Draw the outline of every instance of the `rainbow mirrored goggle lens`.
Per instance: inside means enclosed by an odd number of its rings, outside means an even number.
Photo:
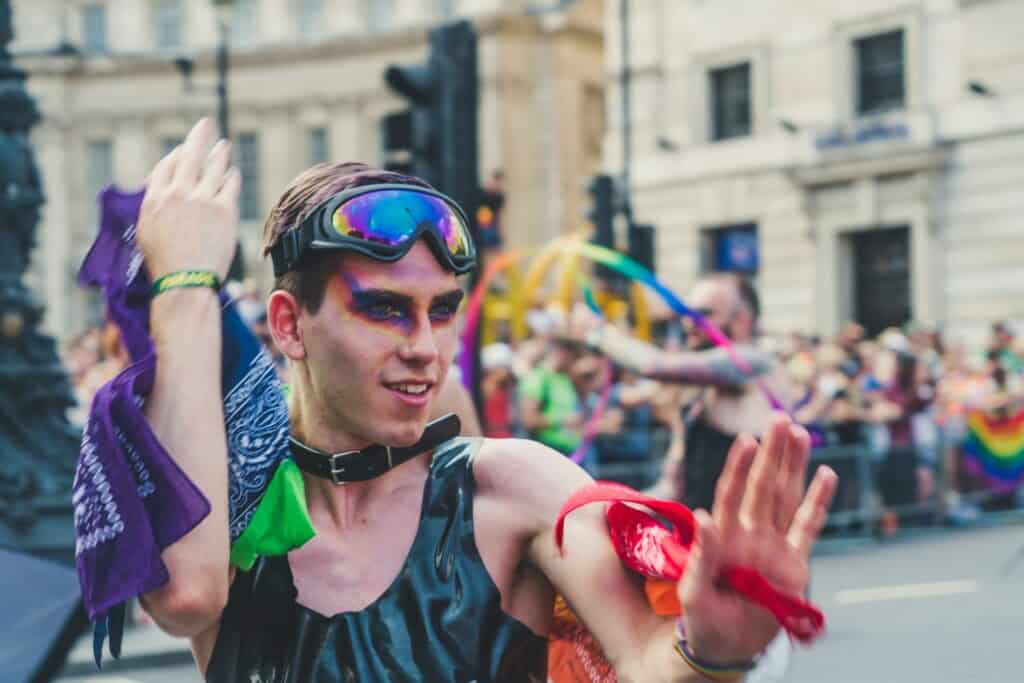
[[[403,185],[374,185],[347,191],[322,203],[297,230],[290,231],[272,251],[276,277],[295,268],[308,251],[352,251],[378,260],[390,262],[400,259],[420,237],[424,236],[441,263],[460,275],[472,270],[476,263],[476,252],[465,215],[452,200],[437,192]]]
[[[394,190],[380,190],[352,198],[335,209],[331,217],[333,229],[343,237],[354,238],[389,247],[401,247],[428,230],[440,237],[449,254],[455,257],[470,257],[471,243],[465,222],[443,198],[414,191]]]

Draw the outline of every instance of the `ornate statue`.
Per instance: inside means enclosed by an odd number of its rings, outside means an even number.
[[[38,330],[44,309],[21,281],[29,265],[44,197],[39,174],[28,139],[29,130],[41,119],[35,103],[24,87],[26,73],[13,65],[7,47],[13,35],[9,0],[0,0],[0,544],[22,545],[28,549],[53,546],[52,528],[44,532],[40,523],[48,515],[66,516],[70,540],[70,491],[80,434],[65,418],[66,409],[74,403],[71,388],[58,357],[54,341]],[[71,541],[63,550],[50,552],[70,560]]]

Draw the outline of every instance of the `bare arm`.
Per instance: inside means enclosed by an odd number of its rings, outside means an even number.
[[[751,377],[736,365],[724,348],[693,352],[669,352],[635,338],[609,325],[604,325],[600,332],[588,340],[599,351],[617,363],[647,378],[668,382],[725,387],[743,386]],[[736,350],[757,376],[766,373],[771,367],[770,359],[764,354],[750,347],[737,347]]]
[[[153,431],[175,461],[210,501],[211,513],[195,529],[165,550],[162,556],[171,576],[167,585],[142,597],[144,605],[159,625],[173,635],[193,637],[211,628],[217,622],[227,599],[229,580],[229,549],[226,446],[221,399],[221,308],[216,293],[209,288],[171,290],[155,298],[151,310],[151,331],[158,356],[156,382],[146,404],[146,414]],[[229,148],[225,143],[210,149],[214,135],[212,124],[206,119],[195,126],[183,146],[163,159],[151,174],[136,234],[152,278],[182,270],[207,270],[225,277],[233,252],[236,235],[239,177],[236,169],[228,170]]]
[[[146,415],[156,436],[189,478],[198,485],[211,504],[211,513],[193,531],[165,550],[162,556],[172,578],[168,584],[142,598],[147,610],[164,630],[177,636],[193,636],[212,620],[218,617],[227,597],[229,541],[227,514],[227,493],[226,442],[220,396],[220,304],[213,290],[182,290],[164,293],[153,302],[151,326],[159,360],[154,388],[146,404]]]
[[[797,596],[807,588],[807,558],[823,522],[835,485],[835,474],[822,467],[805,498],[804,479],[809,453],[809,438],[804,430],[778,416],[760,448],[750,437],[737,439],[719,483],[714,518],[702,511],[697,514],[697,540],[685,575],[678,588],[691,650],[706,663],[744,661],[761,652],[778,632],[778,625],[764,610],[742,600],[717,583],[724,564],[743,564],[757,569],[782,590]],[[515,441],[485,465],[514,515],[528,525],[528,559],[544,573],[599,642],[622,680],[653,683],[703,680],[675,653],[675,623],[652,613],[638,582],[623,567],[610,543],[602,506],[589,506],[567,518],[565,554],[556,552],[552,531],[562,501],[591,480],[569,461],[534,443]]]

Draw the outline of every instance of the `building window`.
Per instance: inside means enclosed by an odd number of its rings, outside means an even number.
[[[252,44],[255,40],[259,24],[260,0],[236,0],[236,5],[233,15],[233,22],[231,28],[231,39],[233,43],[241,46]]]
[[[702,273],[719,272],[737,273],[750,277],[756,276],[759,269],[759,252],[758,229],[755,222],[712,228],[704,231],[702,238]]]
[[[298,13],[298,17],[299,31],[301,36],[306,39],[316,38],[322,34],[322,27],[324,16],[324,0],[299,0]]]
[[[367,22],[368,30],[372,33],[382,32],[388,28],[390,24],[394,10],[394,0],[366,0]]]
[[[307,130],[307,153],[309,165],[313,165],[327,162],[330,156],[329,149],[328,133],[326,128],[322,127],[314,127]]]
[[[868,114],[903,108],[905,104],[905,75],[904,30],[897,30],[859,39],[854,42],[857,70],[857,114]]]
[[[441,20],[447,20],[452,18],[455,13],[456,0],[437,0],[438,11],[438,15]]]
[[[166,50],[173,50],[181,47],[182,25],[183,21],[181,0],[157,0],[155,8],[155,25],[156,41],[158,48]]]
[[[752,123],[751,66],[749,62],[738,65],[710,70],[710,81],[712,108],[712,140],[722,140],[750,135]]]
[[[162,137],[160,141],[160,150],[161,157],[168,155],[171,152],[177,147],[183,143],[183,138],[175,136]]]
[[[241,221],[258,221],[261,217],[260,186],[260,163],[259,138],[257,132],[239,133],[237,140],[237,159],[242,182],[239,200],[239,213]]]
[[[108,51],[107,30],[107,21],[106,6],[97,4],[86,5],[81,8],[82,46],[85,51],[91,53],[100,53]]]
[[[901,327],[912,318],[910,229],[906,226],[895,226],[854,233],[849,238],[852,243],[850,253],[853,259],[854,291],[853,312],[855,321],[863,325],[872,337],[890,327]]]
[[[85,154],[85,189],[88,201],[93,203],[101,190],[112,183],[114,179],[113,141],[107,138],[87,140]]]

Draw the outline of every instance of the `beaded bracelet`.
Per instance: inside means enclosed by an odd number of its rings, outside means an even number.
[[[689,650],[681,618],[677,622],[677,632],[678,640],[675,646],[676,651],[687,665],[697,673],[706,678],[717,683],[736,683],[743,680],[747,673],[755,668],[758,660],[753,660],[722,665],[705,662],[699,659]]]
[[[184,288],[209,287],[215,290],[220,290],[220,282],[218,277],[215,273],[208,271],[200,271],[186,270],[169,273],[157,279],[152,285],[151,294],[154,297],[171,289]]]

